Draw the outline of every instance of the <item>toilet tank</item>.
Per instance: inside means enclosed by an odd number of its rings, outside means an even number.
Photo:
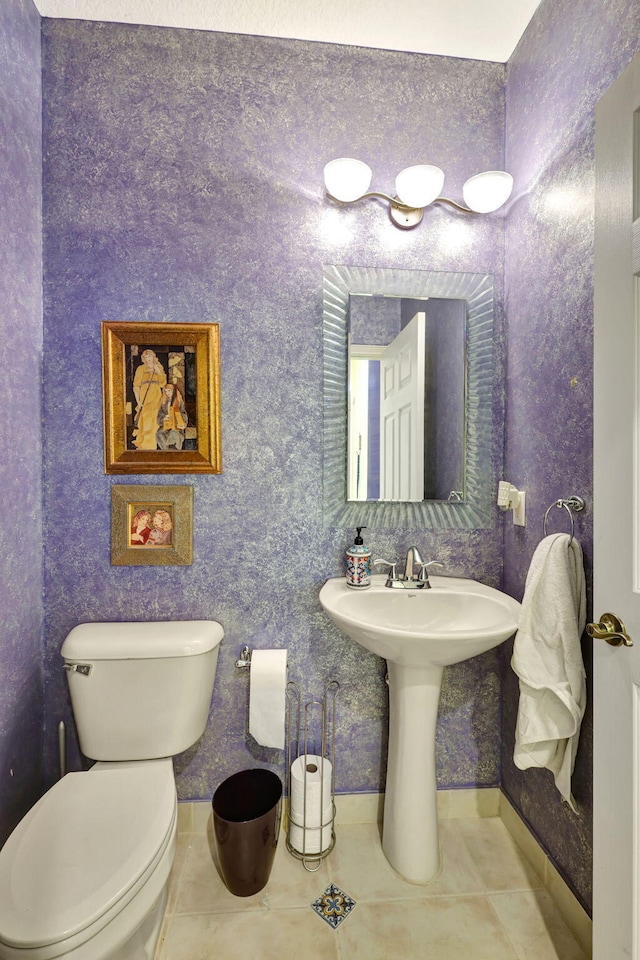
[[[225,632],[217,621],[193,621],[86,623],[72,629],[63,643],[62,650],[81,750],[89,758],[108,761],[151,759],[172,756],[184,751],[199,739],[206,727],[215,677],[219,646]]]

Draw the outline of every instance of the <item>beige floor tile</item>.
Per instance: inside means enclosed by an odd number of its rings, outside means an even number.
[[[287,851],[284,832],[280,840],[272,873],[268,887],[266,891],[269,895],[269,902],[272,909],[309,906],[327,887],[331,881],[326,861],[322,861],[318,870],[313,872],[308,872],[300,861]]]
[[[499,819],[443,820],[439,826],[444,868],[436,880],[425,886],[407,883],[393,871],[383,855],[379,827],[373,823],[338,825],[336,847],[317,873],[310,873],[287,851],[285,833],[281,833],[272,874],[267,886],[253,897],[239,898],[229,894],[216,869],[211,826],[179,838],[162,938],[156,954],[157,960],[226,960],[245,956],[257,960],[450,960],[587,960],[584,952],[560,916],[553,901]],[[356,907],[336,932],[313,913],[309,906],[333,881],[356,901]]]
[[[400,877],[389,864],[382,851],[380,832],[376,824],[360,824],[336,829],[336,847],[327,860],[329,879],[357,901],[411,899],[465,893],[482,892],[483,888],[470,856],[455,826],[456,821],[446,822],[440,824],[440,839],[442,851],[443,867],[438,878],[426,885],[411,884]]]
[[[273,868],[268,883],[262,891],[250,897],[236,897],[229,892],[221,878],[217,865],[212,835],[210,827],[206,836],[192,835],[192,843],[187,852],[177,892],[172,902],[174,914],[201,914],[254,911],[270,909],[308,906],[328,885],[329,881],[326,864],[322,863],[318,872],[311,873],[287,851],[284,830],[280,835]]]
[[[478,896],[465,898],[433,898],[426,900],[398,901],[381,904],[359,903],[336,932],[343,960],[441,960],[516,960],[516,954],[485,897]]]
[[[158,960],[237,960],[242,957],[256,960],[338,960],[336,933],[308,907],[304,909],[267,911],[246,916],[235,914],[189,917],[173,917],[168,920],[158,954]]]
[[[471,818],[452,822],[457,823],[457,828],[481,878],[486,892],[513,890],[534,889],[542,889],[542,881],[515,842],[502,822],[499,818]]]
[[[516,947],[519,960],[586,960],[585,954],[559,914],[550,896],[545,890],[493,894],[490,898],[495,910],[510,938]]]
[[[478,872],[461,835],[458,828],[458,821],[444,821],[439,824],[439,831],[442,861],[441,875],[427,887],[426,894],[430,896],[443,894],[452,895],[480,892],[484,889]]]

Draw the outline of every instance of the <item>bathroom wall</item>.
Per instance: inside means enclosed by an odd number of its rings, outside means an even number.
[[[393,191],[393,178],[402,167],[427,158],[447,171],[447,193],[460,200],[463,180],[477,171],[503,166],[504,74],[503,65],[292,41],[122,25],[44,20],[45,429],[47,772],[55,775],[56,723],[70,714],[58,650],[68,630],[81,620],[218,618],[225,630],[209,724],[203,742],[176,761],[180,797],[208,798],[221,779],[243,767],[272,762],[281,770],[282,755],[255,747],[247,734],[248,676],[232,666],[241,647],[286,646],[290,655],[290,673],[307,697],[320,695],[327,679],[339,680],[337,785],[340,791],[375,791],[383,787],[387,701],[384,661],[359,649],[329,624],[316,599],[325,578],[341,574],[343,553],[355,531],[322,527],[322,266],[331,263],[493,273],[497,292],[494,476],[502,456],[504,330],[502,311],[503,221],[500,216],[472,219],[435,207],[413,233],[396,229],[377,200],[338,210],[323,198],[322,167],[335,156],[356,155],[373,164],[377,187]],[[108,477],[103,474],[100,321],[104,319],[217,322],[221,332],[223,473],[219,476]],[[495,652],[448,671],[438,733],[438,769],[441,786],[494,785],[499,782],[499,660]],[[194,488],[194,564],[188,568],[112,567],[110,563],[110,489],[112,482],[190,483]],[[502,566],[502,521],[497,509],[494,528],[480,531],[365,530],[376,555],[397,556],[415,541],[428,559],[441,559],[451,574],[469,575],[499,586]]]
[[[507,219],[505,284],[508,325],[506,477],[527,492],[527,528],[505,527],[505,589],[520,599],[531,556],[542,535],[542,521],[546,508],[557,498],[577,494],[587,499],[586,511],[576,521],[576,533],[583,547],[589,587],[592,568],[592,374],[594,163],[594,111],[597,100],[640,47],[640,8],[635,0],[545,0],[507,67],[507,167],[515,176],[516,188]],[[587,908],[591,901],[592,719],[590,703],[584,719],[573,784],[578,810],[576,815],[562,802],[548,770],[517,771],[512,762],[518,684],[505,658],[502,786]],[[549,519],[549,532],[569,529],[568,518],[554,509]],[[591,699],[591,643],[585,639],[583,646]]]
[[[39,795],[42,785],[42,755],[43,703],[41,662],[42,616],[41,419],[40,399],[42,340],[41,169],[41,88],[40,19],[31,0],[5,0],[0,6],[0,304],[0,341],[2,345],[2,414],[0,418],[0,487],[2,491],[0,530],[0,804],[0,844]]]
[[[402,299],[398,297],[361,295],[357,294],[350,297],[349,306],[349,331],[352,343],[370,345],[388,345],[399,333],[401,329],[401,315]]]

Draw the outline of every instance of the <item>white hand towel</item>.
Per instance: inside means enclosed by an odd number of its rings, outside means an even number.
[[[571,793],[571,782],[581,723],[586,703],[586,683],[580,641],[586,620],[586,595],[582,551],[579,543],[565,534],[554,534],[543,539],[534,552],[526,582],[519,627],[515,638],[511,666],[519,678],[520,694],[513,762],[521,769],[544,767],[552,771],[558,790],[575,812],[576,808]]]

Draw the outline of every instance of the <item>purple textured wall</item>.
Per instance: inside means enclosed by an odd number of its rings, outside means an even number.
[[[380,345],[388,345],[401,330],[401,313],[402,299],[390,297],[355,295],[350,297],[349,308],[349,330],[353,344]]]
[[[587,511],[576,520],[576,533],[584,549],[587,577],[592,578],[592,374],[594,157],[594,111],[597,100],[640,46],[640,8],[636,1],[548,0],[539,9],[507,68],[506,161],[517,183],[507,219],[505,283],[508,324],[506,477],[527,492],[527,528],[505,527],[504,571],[506,591],[521,599],[530,558],[542,534],[542,520],[547,506],[557,498],[577,494],[587,499]],[[587,907],[591,900],[592,722],[590,705],[584,719],[573,784],[578,806],[577,816],[561,801],[548,770],[517,771],[512,760],[518,682],[507,664],[504,677],[503,787]],[[553,511],[550,530],[568,529],[568,519]],[[591,672],[590,641],[582,642],[589,679]]]
[[[42,619],[41,428],[42,286],[41,224],[41,96],[40,19],[31,0],[7,0],[0,5],[0,247],[0,342],[2,346],[2,387],[3,409],[0,421],[0,485],[2,492],[0,531],[0,805],[0,843],[38,796],[42,785],[43,698],[41,661]]]
[[[289,648],[290,675],[301,683],[305,696],[318,695],[329,677],[340,681],[337,784],[340,791],[378,790],[383,783],[387,705],[384,662],[360,649],[331,626],[316,599],[323,580],[343,571],[342,556],[355,531],[322,528],[322,266],[333,263],[489,273],[497,278],[495,446],[502,458],[503,319],[502,315],[503,221],[500,215],[469,220],[440,207],[430,211],[419,229],[404,234],[390,223],[383,205],[370,201],[351,209],[335,209],[323,198],[322,165],[335,156],[354,155],[372,162],[379,187],[392,190],[397,171],[426,157],[446,170],[450,193],[457,199],[468,175],[504,164],[504,67],[497,64],[263,38],[75,21],[44,21],[45,403],[45,509],[58,534],[45,537],[46,574],[47,764],[54,771],[56,722],[70,713],[58,652],[66,632],[80,620],[215,617],[225,628],[209,725],[202,743],[177,760],[179,794],[184,798],[208,798],[219,781],[240,768],[281,758],[254,746],[247,735],[247,677],[232,666],[242,645]],[[219,476],[157,477],[158,482],[192,482],[195,496],[194,566],[159,569],[110,566],[110,483],[150,481],[150,477],[114,478],[103,475],[100,328],[102,319],[218,321],[221,329],[224,472]],[[439,724],[438,765],[442,785],[497,784],[499,777],[499,660],[493,652],[448,672]],[[500,585],[503,524],[497,510],[494,529],[478,531],[366,530],[376,555],[400,555],[412,541],[455,573]]]

